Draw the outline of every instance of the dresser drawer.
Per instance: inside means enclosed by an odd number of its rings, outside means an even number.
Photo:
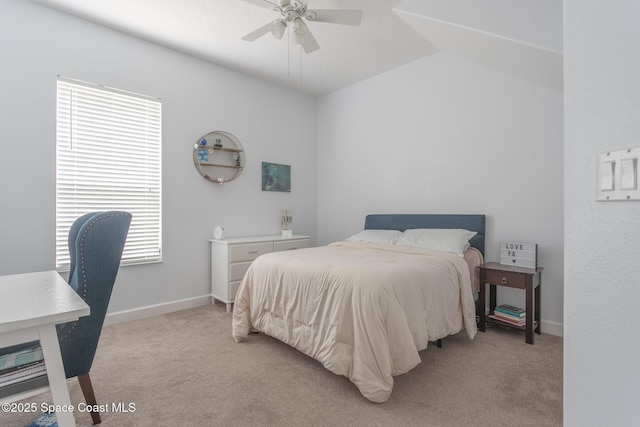
[[[225,303],[227,312],[231,312],[231,308],[242,280],[253,261],[261,255],[274,252],[308,247],[310,238],[303,235],[295,235],[288,238],[278,235],[234,237],[224,239],[210,239],[211,245],[211,296],[213,302],[218,301]]]
[[[520,288],[524,288],[525,286],[526,275],[514,272],[486,270],[486,282],[492,284],[513,287]]]
[[[277,242],[274,242],[274,252],[307,248],[310,242],[306,239],[303,240],[293,240]]]
[[[229,248],[229,260],[230,262],[254,260],[254,259],[263,254],[269,253],[273,251],[273,243],[257,243],[243,244],[231,245]]]
[[[229,266],[229,281],[241,281],[245,274],[252,262],[251,260],[246,262],[231,263]]]
[[[228,292],[228,300],[230,301],[234,301],[241,282],[242,281],[235,281],[229,283]]]

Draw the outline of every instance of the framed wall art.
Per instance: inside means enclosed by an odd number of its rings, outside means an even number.
[[[290,165],[279,164],[266,162],[262,162],[262,191],[291,192],[291,169]]]

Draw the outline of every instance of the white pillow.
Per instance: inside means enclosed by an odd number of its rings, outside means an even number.
[[[397,240],[398,245],[418,247],[443,251],[452,252],[462,256],[469,245],[469,240],[478,233],[462,229],[408,229]]]
[[[369,229],[371,230],[364,230],[346,239],[347,241],[366,242],[372,243],[395,244],[397,240],[402,234],[402,232],[395,230]]]

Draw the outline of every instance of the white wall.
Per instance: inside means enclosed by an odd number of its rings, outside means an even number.
[[[562,93],[485,67],[449,54],[439,53],[321,98],[318,103],[318,233],[320,244],[342,239],[362,229],[366,213],[481,213],[487,215],[486,261],[499,261],[499,244],[503,239],[539,243],[539,264],[544,267],[541,308],[544,330],[562,334],[563,300],[563,197],[562,184],[563,144],[563,110]],[[523,291],[499,289],[497,302],[524,303]]]
[[[0,7],[0,51],[3,57],[0,72],[0,125],[0,192],[2,199],[0,214],[0,275],[55,268],[55,138],[56,76],[61,75],[161,98],[163,102],[163,263],[121,268],[110,304],[110,312],[209,294],[210,275],[209,242],[216,224],[224,225],[229,236],[280,233],[279,209],[287,208],[295,210],[294,232],[316,236],[316,100],[236,73],[32,3],[19,0],[2,0]],[[224,130],[236,135],[246,150],[246,169],[238,180],[221,186],[208,182],[197,173],[192,161],[192,147],[200,136],[212,130]],[[261,161],[290,164],[292,168],[292,193],[261,192]],[[272,100],[277,100],[281,108],[274,108]],[[289,122],[283,128],[283,116]]]
[[[637,52],[640,41],[640,4],[635,0],[604,2],[593,0],[565,0],[565,251],[566,255],[565,288],[564,425],[571,426],[638,425],[640,418],[640,335],[637,331],[640,288],[640,202],[595,202],[596,155],[603,151],[640,145],[640,57]]]

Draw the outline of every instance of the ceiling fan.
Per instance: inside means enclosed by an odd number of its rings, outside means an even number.
[[[301,45],[305,53],[310,53],[321,48],[304,21],[309,21],[331,23],[356,26],[360,25],[362,18],[362,10],[316,9],[307,9],[305,2],[298,0],[280,0],[276,3],[266,0],[243,0],[249,3],[275,11],[280,13],[282,17],[265,25],[241,38],[247,41],[254,41],[270,32],[278,39],[282,38],[287,27],[292,31],[294,44]]]

